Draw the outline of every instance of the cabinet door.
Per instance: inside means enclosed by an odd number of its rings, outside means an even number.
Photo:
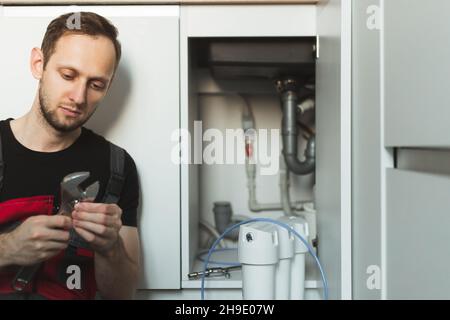
[[[330,298],[337,299],[348,299],[352,298],[351,267],[351,0],[331,0],[318,2],[318,33],[320,37],[320,56],[317,63],[316,114],[316,129],[317,133],[316,154],[317,163],[316,170],[316,196],[320,258],[327,274],[330,288]]]
[[[450,135],[449,131],[450,113],[450,97],[448,87],[448,79],[450,72],[450,21],[447,16],[450,11],[450,2],[446,0],[433,0],[424,2],[419,0],[396,0],[394,1],[384,1],[385,93],[386,120],[385,135],[386,146],[397,147],[405,146],[410,147],[450,147]]]
[[[150,289],[180,289],[180,179],[179,166],[172,163],[171,158],[172,143],[171,135],[179,126],[179,8],[175,6],[80,6],[77,10],[97,12],[110,19],[118,28],[123,54],[122,59],[113,84],[107,97],[87,125],[95,131],[125,148],[135,159],[139,174],[141,189],[141,203],[139,219],[142,253],[142,266],[143,270],[141,288]],[[3,7],[0,19],[0,40],[2,47],[0,54],[0,83],[2,102],[0,110],[0,118],[17,117],[25,113],[31,106],[36,90],[36,83],[29,71],[29,55],[32,47],[39,47],[47,25],[54,18],[64,12],[73,11],[73,7],[53,7]]]
[[[448,275],[450,257],[448,253],[450,216],[449,214],[450,206],[450,176],[394,169],[388,169],[386,178],[387,188],[387,218],[386,222],[387,240],[386,264],[387,268],[387,299],[450,299],[450,279]]]
[[[450,3],[444,0],[433,0],[425,2],[417,0],[397,0],[395,1],[383,1],[384,24],[383,29],[384,61],[382,82],[384,87],[385,139],[384,144],[386,148],[396,148],[395,169],[388,169],[385,182],[386,204],[386,222],[384,227],[386,235],[385,255],[385,296],[391,299],[405,298],[418,299],[449,299],[448,288],[448,264],[447,243],[450,239],[448,232],[450,202],[447,197],[450,190],[448,156],[450,145],[449,123],[450,119],[450,100],[447,83],[450,72],[450,44],[450,23],[448,19]]]

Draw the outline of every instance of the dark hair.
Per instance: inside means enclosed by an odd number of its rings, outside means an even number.
[[[95,13],[89,12],[74,12],[62,15],[52,21],[48,26],[42,42],[41,49],[43,51],[44,59],[44,70],[53,53],[54,53],[57,41],[63,36],[67,34],[84,34],[92,36],[104,36],[111,40],[114,45],[116,55],[115,68],[117,68],[121,55],[121,46],[119,41],[117,40],[118,32],[117,28],[109,21],[105,18]]]

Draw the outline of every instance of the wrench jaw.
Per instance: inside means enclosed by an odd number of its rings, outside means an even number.
[[[90,177],[90,172],[76,172],[66,176],[61,183],[61,204],[60,209],[58,213],[63,215],[70,216],[76,203],[83,201],[94,201],[98,193],[99,189],[99,183],[98,181],[94,183],[89,186],[84,190],[81,189],[80,184]]]
[[[94,183],[87,187],[85,191],[80,190],[81,196],[76,199],[69,202],[62,202],[61,209],[59,213],[60,214],[70,217],[73,210],[76,204],[80,202],[93,202],[95,199],[99,191],[99,183],[98,181]]]
[[[94,201],[99,191],[100,185],[98,181],[96,181],[96,182],[87,187],[83,193],[83,201]]]

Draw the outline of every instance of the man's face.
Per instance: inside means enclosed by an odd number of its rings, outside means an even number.
[[[113,43],[107,38],[102,36],[93,37],[88,35],[66,34],[57,41],[54,53],[51,56],[42,75],[39,85],[39,99],[41,112],[48,123],[56,130],[62,132],[70,132],[82,126],[93,114],[98,104],[105,96],[114,73],[115,63],[115,51]]]

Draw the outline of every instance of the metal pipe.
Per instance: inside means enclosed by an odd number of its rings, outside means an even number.
[[[283,208],[284,214],[288,216],[292,216],[293,215],[293,211],[291,206],[290,193],[289,170],[288,168],[287,170],[286,164],[282,156],[280,156],[280,181],[279,185],[280,189],[280,197]]]
[[[277,87],[281,95],[282,109],[283,113],[282,128],[283,153],[288,169],[295,174],[300,175],[306,175],[315,171],[315,140],[314,136],[310,137],[305,152],[305,161],[301,162],[298,158],[298,138],[297,119],[298,97],[296,90],[297,83],[292,79],[288,79],[281,81],[281,80],[277,82]]]

